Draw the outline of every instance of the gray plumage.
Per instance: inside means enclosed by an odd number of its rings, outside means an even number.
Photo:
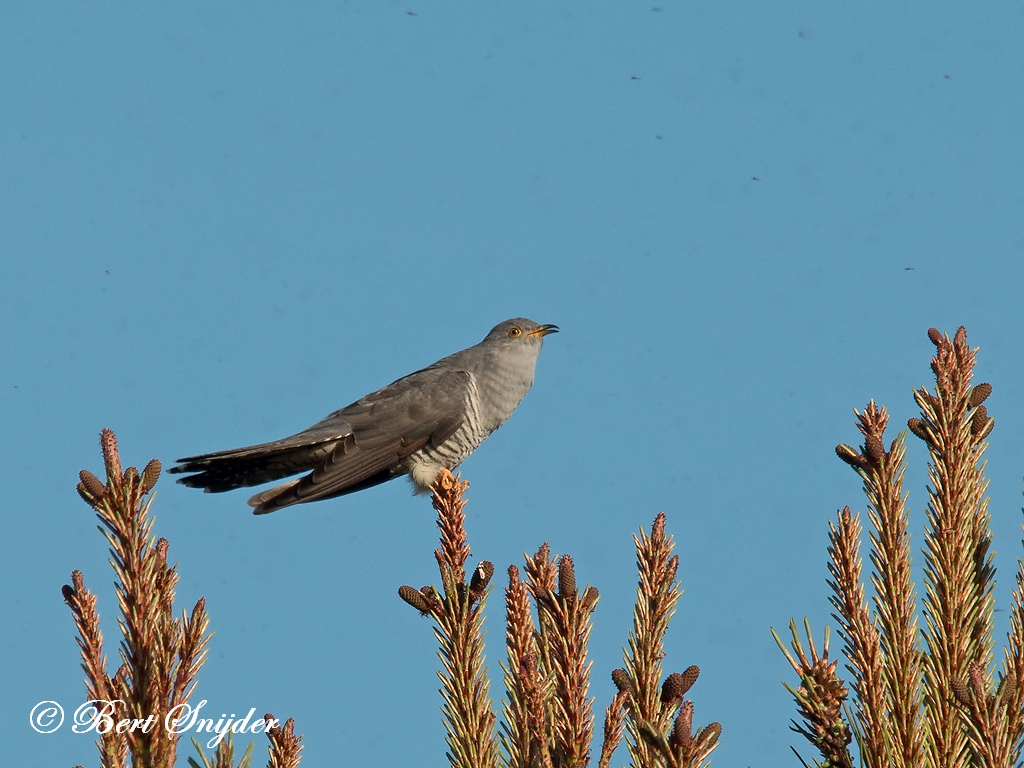
[[[188,474],[177,482],[213,493],[270,482],[304,472],[310,473],[255,495],[248,502],[256,514],[265,514],[286,506],[345,495],[408,474],[419,492],[427,491],[444,468],[453,470],[510,417],[533,384],[536,361],[545,335],[558,331],[557,325],[540,325],[522,317],[497,324],[482,341],[398,380],[333,413],[308,429],[283,439],[254,446],[182,458],[169,472]]]

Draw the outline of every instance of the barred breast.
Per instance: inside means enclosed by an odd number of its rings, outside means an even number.
[[[407,470],[418,492],[427,492],[443,468],[453,470],[473,452],[489,435],[506,422],[533,385],[537,355],[537,350],[524,346],[519,348],[503,349],[500,354],[491,352],[466,361],[464,369],[470,376],[470,383],[464,403],[465,417],[461,426],[447,439],[439,445],[428,445],[410,456],[406,463]]]
[[[410,455],[406,462],[406,466],[417,493],[427,492],[444,467],[452,471],[473,452],[496,427],[490,427],[481,414],[481,399],[475,377],[471,377],[464,404],[466,416],[462,424],[449,438],[437,445],[430,444]]]

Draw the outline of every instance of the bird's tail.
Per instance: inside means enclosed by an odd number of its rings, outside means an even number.
[[[218,493],[242,487],[249,487],[281,479],[317,467],[333,450],[335,442],[295,446],[278,442],[182,458],[177,460],[179,465],[169,469],[171,473],[188,475],[178,479],[179,483],[191,487],[201,488],[210,493]]]
[[[253,508],[253,514],[267,514],[290,504],[301,502],[294,498],[293,494],[289,493],[295,486],[301,482],[302,478],[296,478],[288,482],[261,492],[251,497],[248,501],[248,506]]]

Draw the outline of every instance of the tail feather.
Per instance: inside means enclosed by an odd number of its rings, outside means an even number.
[[[251,497],[248,501],[248,506],[253,507],[253,514],[258,515],[268,514],[282,508],[296,504],[305,503],[318,500],[343,496],[381,484],[395,478],[397,473],[387,470],[383,470],[358,482],[328,494],[309,497],[303,497],[297,493],[297,486],[309,477],[308,475],[293,479],[288,482],[263,491]]]
[[[303,479],[301,478],[296,478],[288,482],[263,491],[251,497],[248,501],[248,505],[254,509],[254,514],[266,514],[283,505],[270,504],[277,498],[291,489]]]
[[[352,439],[352,426],[335,413],[303,431],[280,440],[239,448],[185,457],[177,460],[179,465],[170,469],[170,473],[190,475],[177,480],[184,486],[203,488],[207,492],[222,492],[241,487],[248,487],[277,480],[312,469],[330,455],[339,442]]]
[[[178,459],[179,465],[170,469],[171,473],[189,475],[178,479],[178,482],[189,487],[203,488],[206,492],[217,493],[243,487],[249,487],[277,480],[310,470],[319,465],[330,455],[337,442],[295,447],[274,447],[270,444]]]

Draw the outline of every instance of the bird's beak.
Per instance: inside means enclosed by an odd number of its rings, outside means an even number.
[[[545,324],[540,326],[536,329],[527,333],[527,336],[531,336],[538,335],[542,337],[553,333],[557,333],[559,330],[558,326],[553,324]]]

